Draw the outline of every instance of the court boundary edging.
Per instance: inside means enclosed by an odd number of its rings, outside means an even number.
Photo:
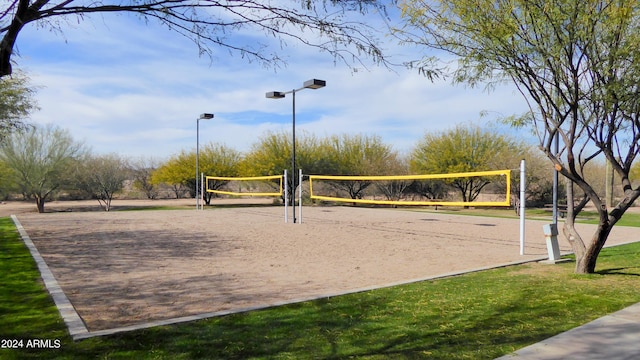
[[[330,293],[269,303],[261,305],[236,309],[217,311],[153,321],[121,327],[93,331],[89,331],[84,322],[58,283],[39,251],[18,219],[16,215],[10,215],[20,235],[31,254],[37,265],[46,288],[51,295],[68,329],[70,335],[74,341],[132,331],[177,324],[263,309],[321,299],[363,292],[424,281],[432,280],[456,276],[469,273],[545,260],[548,256],[542,256],[538,258],[493,265],[479,268],[447,273],[422,278],[418,278],[348,290],[342,292]]]
[[[33,259],[36,263],[42,279],[47,290],[50,294],[68,329],[70,334],[74,340],[79,336],[86,336],[89,332],[84,322],[59,285],[53,274],[26,231],[18,219],[16,215],[10,215],[24,243],[29,250]]]
[[[46,288],[51,295],[57,308],[67,327],[70,335],[74,341],[132,331],[147,329],[160,326],[172,325],[258,310],[280,306],[351,294],[402,285],[457,276],[465,274],[547,260],[548,256],[541,256],[536,258],[493,265],[447,273],[437,275],[363,287],[340,292],[317,295],[275,302],[254,306],[213,312],[209,312],[142,323],[126,326],[93,331],[89,331],[84,322],[58,283],[39,251],[18,219],[16,215],[10,215],[23,241],[29,250],[37,265]],[[628,241],[614,246],[624,245],[635,241]],[[562,256],[571,254],[571,252],[561,253]]]

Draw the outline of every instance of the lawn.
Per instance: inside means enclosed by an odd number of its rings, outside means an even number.
[[[315,358],[410,359],[491,359],[544,339],[640,301],[640,243],[605,249],[599,258],[597,275],[573,275],[573,263],[554,265],[528,264],[330,298],[177,325],[161,327],[74,342],[68,335],[56,309],[41,282],[35,265],[9,218],[0,219],[0,340],[21,340],[24,348],[30,339],[50,340],[51,349],[0,349],[0,359],[203,359],[311,359]]]

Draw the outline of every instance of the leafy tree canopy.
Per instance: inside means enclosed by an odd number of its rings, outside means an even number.
[[[414,149],[411,155],[411,167],[414,172],[428,174],[443,174],[493,170],[504,168],[505,164],[499,162],[508,158],[513,154],[520,154],[524,151],[519,148],[517,143],[508,137],[473,125],[463,124],[442,133],[427,133]],[[473,201],[490,181],[481,177],[459,178],[452,181],[452,185],[460,191],[463,201]]]
[[[473,85],[509,81],[513,83],[529,103],[531,113],[517,120],[516,124],[529,126],[538,137],[540,147],[562,175],[568,179],[566,195],[569,206],[563,230],[577,257],[576,273],[594,273],[597,258],[613,226],[640,195],[640,188],[631,185],[629,173],[640,151],[640,99],[637,95],[640,76],[640,8],[637,1],[599,0],[459,0],[444,1],[406,0],[402,5],[406,26],[397,32],[408,42],[454,55],[458,62],[452,73],[454,80]],[[605,156],[617,175],[625,196],[611,209],[585,177],[586,164],[600,156]],[[599,213],[599,224],[591,239],[585,242],[574,226],[576,216],[589,201]],[[446,68],[438,67],[439,59],[427,56],[419,64],[425,72],[446,73]],[[573,186],[577,186],[584,194],[581,201],[575,201]],[[554,139],[559,140],[559,151],[555,151]]]
[[[23,72],[16,72],[13,76],[0,78],[0,140],[15,130],[19,130],[25,127],[24,120],[34,111],[38,109],[37,104],[34,98],[35,89],[29,86],[29,79]]]

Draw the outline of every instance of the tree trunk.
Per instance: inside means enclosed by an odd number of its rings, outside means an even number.
[[[45,205],[45,201],[44,197],[37,196],[35,197],[36,201],[36,205],[39,213],[43,213],[45,212],[44,205]]]
[[[575,255],[576,259],[575,273],[580,274],[589,274],[595,272],[598,257],[614,225],[622,215],[628,206],[625,202],[620,204],[610,215],[605,204],[598,200],[592,201],[597,207],[599,215],[599,223],[589,243],[585,244],[575,228],[574,190],[572,181],[567,181],[566,189],[567,195],[567,214],[565,223],[563,228],[563,232],[570,244]]]
[[[594,234],[590,243],[586,248],[584,253],[579,259],[576,254],[576,265],[575,272],[579,274],[589,274],[595,272],[596,264],[599,254],[602,249],[611,230],[611,227],[605,224],[599,224],[598,228]]]
[[[587,268],[583,266],[585,262],[585,257],[587,253],[587,250],[581,237],[575,229],[575,219],[576,215],[574,210],[574,191],[573,182],[569,180],[566,183],[566,188],[567,210],[566,219],[563,228],[563,233],[570,244],[576,258],[576,264],[575,273],[584,273],[583,270]]]
[[[105,212],[109,212],[111,207],[111,199],[109,198],[98,198],[98,202]]]

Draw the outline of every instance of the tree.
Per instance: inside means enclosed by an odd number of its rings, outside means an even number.
[[[553,203],[553,167],[544,154],[536,147],[522,145],[523,152],[514,156],[507,154],[508,158],[498,160],[505,164],[509,164],[510,168],[518,168],[519,161],[523,158],[526,162],[526,196],[527,206],[541,207]],[[511,195],[514,200],[515,210],[520,211],[519,203],[520,199],[519,194],[520,184],[520,180],[519,176],[512,176],[512,182]],[[558,187],[558,198],[561,202],[563,196],[566,196],[563,186],[559,182]],[[561,177],[558,181],[561,182]]]
[[[200,171],[206,175],[210,176],[233,177],[239,175],[239,165],[242,159],[241,152],[222,144],[209,143],[200,150],[199,165]],[[216,190],[228,183],[228,181],[216,180],[209,180],[207,186],[209,189]],[[212,193],[205,191],[204,196],[205,203],[209,206]]]
[[[386,180],[384,181],[377,181],[375,186],[378,191],[384,195],[387,200],[396,201],[400,200],[410,188],[414,182],[410,180]],[[387,168],[388,174],[397,175],[409,175],[409,162],[407,158],[400,158],[395,162],[389,163],[390,168]]]
[[[291,136],[284,132],[267,132],[251,145],[250,150],[246,153],[241,165],[241,169],[240,173],[244,176],[266,176],[270,175],[283,174],[285,169],[291,169],[291,156],[292,152],[291,145]]]
[[[540,147],[559,172],[567,179],[566,186],[568,209],[563,231],[576,256],[576,273],[591,273],[595,271],[598,256],[613,227],[640,194],[640,188],[632,186],[629,173],[640,149],[640,99],[637,95],[640,75],[640,53],[637,48],[640,38],[640,9],[636,2],[592,0],[506,0],[482,1],[456,0],[444,2],[409,0],[403,10],[407,25],[401,32],[407,41],[443,51],[458,57],[458,68],[453,72],[454,80],[474,85],[484,81],[511,81],[528,102],[531,110],[529,116],[516,119],[516,124],[530,127],[537,135]],[[624,195],[616,205],[610,208],[585,177],[586,164],[602,156],[612,165]],[[599,223],[590,240],[585,241],[575,228],[575,218],[589,201],[599,214]],[[421,65],[433,73],[436,62],[434,58],[426,58]],[[583,192],[582,200],[575,203],[574,186]],[[554,149],[555,139],[559,139],[559,152]]]
[[[119,156],[114,154],[96,156],[92,155],[88,155],[77,161],[76,172],[76,187],[88,194],[93,198],[97,199],[99,203],[105,211],[111,210],[111,203],[115,194],[123,189],[125,180],[129,177],[129,170],[127,162]]]
[[[0,161],[0,200],[7,200],[12,192],[19,191],[19,190],[15,181],[16,177],[15,171],[4,163],[4,161]]]
[[[181,198],[185,192],[190,192],[191,197],[195,197],[195,151],[187,152],[183,150],[179,154],[172,157],[158,168],[152,173],[152,182],[156,184],[164,183],[171,186],[177,199]]]
[[[153,200],[157,198],[159,194],[159,191],[156,185],[152,180],[153,171],[157,168],[157,161],[151,158],[139,158],[130,164],[130,171],[133,177],[133,187],[143,192],[147,199]]]
[[[355,136],[345,134],[332,136],[328,139],[330,146],[330,151],[327,155],[334,164],[334,172],[330,175],[393,175],[392,172],[398,162],[398,154],[392,150],[391,146],[383,143],[380,137],[376,136],[369,136],[360,134]],[[359,199],[363,197],[365,190],[371,185],[371,181],[361,180],[357,181],[333,181],[329,183],[337,189],[346,191],[352,199]]]
[[[504,158],[505,154],[521,153],[514,142],[507,137],[472,125],[459,125],[452,129],[441,133],[426,134],[413,150],[411,156],[411,167],[414,172],[428,174],[441,174],[496,170],[499,166],[504,167],[504,163],[499,165],[494,163],[495,159]],[[491,183],[491,179],[480,177],[467,177],[465,178],[456,178],[446,182],[458,190],[464,202],[472,202],[479,196],[483,188]]]
[[[246,154],[240,166],[240,172],[245,176],[263,176],[283,174],[284,170],[288,170],[287,182],[288,186],[288,197],[292,203],[295,190],[293,183],[293,177],[291,173],[292,151],[292,134],[284,132],[266,132],[256,143],[252,144],[250,151]],[[332,166],[330,160],[325,156],[327,148],[324,141],[303,132],[296,137],[296,169],[302,169],[306,174],[322,173]]]
[[[349,15],[366,13],[371,9],[380,14],[386,14],[383,1],[355,0],[294,1],[273,3],[260,1],[234,1],[144,0],[140,1],[128,0],[123,1],[103,0],[89,2],[77,0],[58,1],[50,0],[10,0],[0,7],[0,77],[11,74],[11,61],[19,34],[28,24],[49,29],[64,34],[63,20],[83,21],[93,14],[119,13],[136,15],[146,22],[157,22],[193,41],[201,53],[213,57],[214,48],[219,47],[246,58],[272,64],[279,64],[283,60],[265,44],[243,44],[235,34],[241,32],[262,31],[268,37],[275,37],[283,43],[293,40],[329,53],[342,61],[349,62],[364,54],[378,61],[384,61],[381,50],[377,46],[373,28]]]
[[[30,113],[37,110],[37,104],[33,96],[36,90],[28,85],[29,79],[25,74],[19,72],[10,77],[4,77],[0,78],[0,141],[13,131],[24,129],[26,127],[24,120],[29,117]]]
[[[636,162],[633,166],[630,171],[630,180],[632,180],[636,185],[639,184],[640,184],[640,162]]]
[[[35,198],[38,212],[43,213],[45,202],[51,194],[62,186],[71,183],[71,174],[70,167],[75,159],[85,152],[83,144],[74,141],[68,131],[49,125],[45,127],[31,127],[18,132],[14,132],[6,141],[0,144],[0,160],[15,171],[14,181],[20,188],[22,193]]]
[[[163,183],[172,186],[177,198],[180,198],[184,192],[189,192],[192,197],[196,195],[195,182],[195,169],[196,151],[194,150],[187,152],[182,150],[179,154],[172,157],[158,168],[152,174],[152,182],[156,184]],[[225,176],[236,176],[238,173],[238,168],[241,158],[241,154],[237,151],[229,147],[219,144],[211,143],[203,146],[199,152],[199,165],[200,171],[206,175]],[[208,185],[212,189],[218,189],[227,182],[211,180]],[[209,204],[210,200],[210,196],[208,193],[204,195],[206,203]]]

